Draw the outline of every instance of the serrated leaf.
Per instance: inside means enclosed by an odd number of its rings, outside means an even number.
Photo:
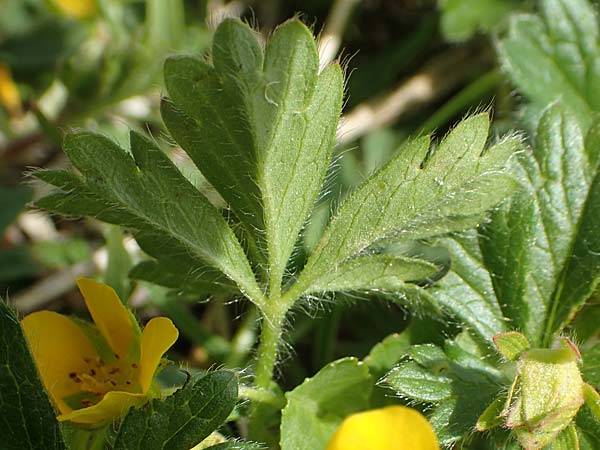
[[[217,371],[210,373],[186,386],[167,398],[154,400],[142,408],[130,410],[123,420],[115,439],[114,450],[188,450],[203,440],[219,427],[227,418],[237,400],[237,377],[230,371]]]
[[[145,252],[159,259],[171,256],[181,255],[194,261],[194,266],[213,266],[237,283],[239,289],[256,301],[263,297],[244,252],[233,233],[219,212],[186,180],[164,153],[150,141],[135,132],[131,132],[131,146],[133,157],[111,141],[99,135],[86,132],[68,134],[65,140],[65,150],[72,162],[81,171],[82,177],[66,172],[46,171],[35,172],[37,177],[59,188],[56,192],[39,200],[37,206],[68,215],[89,215],[110,223],[119,224],[132,229],[137,240]]]
[[[345,358],[329,364],[320,370],[317,374],[286,394],[287,404],[282,412],[281,431],[281,450],[324,450],[331,437],[345,416],[367,408],[368,402],[373,385],[373,381],[366,365],[353,358]]]
[[[339,66],[333,65],[318,74],[318,55],[313,36],[307,28],[297,20],[291,20],[277,28],[263,51],[254,33],[248,26],[237,20],[225,20],[215,32],[213,47],[213,67],[198,59],[187,57],[170,58],[165,65],[165,80],[173,105],[163,102],[163,117],[172,135],[182,146],[258,241],[262,240],[261,233],[265,231],[272,288],[278,290],[288,261],[300,231],[319,193],[329,161],[338,117],[341,109],[343,77]]]
[[[425,238],[452,231],[466,229],[476,224],[484,212],[499,202],[516,187],[504,169],[508,158],[513,154],[519,144],[518,139],[505,139],[487,151],[483,151],[488,136],[489,120],[487,114],[479,114],[463,121],[445,138],[433,154],[425,160],[429,150],[429,139],[425,137],[412,141],[399,151],[398,155],[352,193],[339,209],[307,263],[298,281],[297,291],[308,289],[313,280],[364,250],[378,240],[393,236],[405,239]]]
[[[49,399],[39,378],[38,372],[20,327],[19,322],[15,314],[4,300],[0,299],[0,427],[2,435],[0,447],[4,450],[66,450],[55,415]]]
[[[452,267],[449,273],[432,288],[421,293],[433,304],[437,304],[488,342],[497,334],[513,329],[521,330],[535,347],[551,341],[554,335],[562,329],[590,295],[600,278],[600,244],[598,234],[591,231],[600,211],[596,177],[599,146],[595,145],[598,125],[591,126],[589,138],[584,141],[582,130],[575,117],[559,104],[555,104],[546,111],[540,120],[534,151],[519,153],[514,159],[514,171],[523,189],[491,214],[491,222],[482,225],[480,234],[474,231],[437,241],[449,250],[452,258]]]
[[[499,43],[498,48],[506,70],[518,87],[539,109],[559,98],[572,109],[583,126],[587,127],[591,121],[591,112],[600,109],[600,93],[598,89],[600,73],[598,37],[599,33],[595,10],[587,0],[544,0],[540,2],[541,11],[539,16],[529,15],[521,15],[513,18],[508,36]]]
[[[493,275],[494,288],[505,315],[513,321],[513,327],[524,331],[534,346],[551,340],[555,332],[560,331],[571,317],[590,295],[600,276],[599,236],[591,230],[600,212],[600,181],[596,181],[598,147],[586,144],[581,126],[570,112],[557,104],[549,108],[540,119],[534,152],[520,154],[516,160],[518,177],[525,190],[494,215],[490,223],[484,227],[483,237],[480,241],[486,266]],[[595,133],[595,125],[589,133]]]

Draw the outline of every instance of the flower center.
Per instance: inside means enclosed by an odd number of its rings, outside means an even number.
[[[97,356],[94,360],[84,357],[85,369],[79,372],[72,372],[68,374],[69,379],[79,386],[80,392],[65,399],[68,405],[75,409],[79,409],[91,406],[99,402],[108,391],[119,391],[134,392],[139,391],[138,376],[138,365],[135,363],[125,363],[121,361],[118,355],[115,355],[115,361],[108,364],[101,358]]]

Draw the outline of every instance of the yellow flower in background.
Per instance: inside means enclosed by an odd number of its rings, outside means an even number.
[[[50,3],[56,7],[61,12],[65,15],[71,17],[78,19],[85,19],[96,15],[97,9],[96,0],[50,0]]]
[[[178,331],[169,319],[161,317],[151,319],[142,332],[131,312],[122,304],[114,290],[108,286],[90,279],[80,278],[77,283],[95,325],[50,311],[35,312],[25,317],[21,323],[44,385],[60,413],[58,420],[89,424],[99,423],[118,417],[131,407],[143,404],[152,394],[152,382],[163,355],[178,339]]]
[[[4,106],[11,115],[19,115],[21,111],[21,99],[16,85],[7,66],[0,64],[0,104]]]
[[[439,446],[434,432],[431,426],[422,414],[413,409],[401,406],[391,406],[383,408],[354,414],[346,418],[331,439],[326,450],[439,450]]]

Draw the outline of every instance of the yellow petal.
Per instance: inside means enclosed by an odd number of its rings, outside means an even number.
[[[52,0],[52,2],[61,12],[67,16],[73,17],[79,19],[83,19],[88,18],[96,14],[97,11],[96,2],[95,0]]]
[[[54,312],[46,311],[40,311],[26,316],[21,323],[24,333],[41,376],[42,381],[61,413],[69,413],[72,409],[62,400],[80,391],[80,386],[68,374],[83,372],[87,367],[85,360],[94,360],[97,356],[96,350],[78,326],[69,318]]]
[[[13,80],[9,68],[0,63],[0,102],[12,115],[18,115],[21,110],[21,99],[16,85]]]
[[[141,341],[141,351],[139,380],[143,393],[147,393],[150,387],[156,370],[164,353],[176,342],[179,332],[170,319],[163,317],[159,317],[151,319],[143,330]]]
[[[136,342],[136,334],[128,311],[122,303],[114,290],[109,286],[91,279],[80,278],[76,281],[84,299],[87,307],[94,322],[102,335],[109,344],[113,351],[121,357],[126,357],[132,349],[132,347]]]
[[[439,450],[439,446],[432,428],[425,418],[416,410],[401,406],[390,406],[384,408],[351,415],[343,421],[329,443],[326,450]]]
[[[114,419],[124,414],[129,408],[141,405],[146,402],[146,396],[142,394],[137,394],[119,391],[110,391],[104,396],[100,402],[92,406],[70,412],[70,413],[61,415],[56,418],[60,421],[70,421],[83,424],[95,424]]]

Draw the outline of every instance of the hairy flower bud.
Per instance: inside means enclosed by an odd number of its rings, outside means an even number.
[[[506,406],[502,414],[505,418],[505,426],[513,430],[521,445],[528,450],[540,449],[553,441],[559,433],[571,423],[584,401],[584,385],[578,363],[580,356],[578,350],[570,340],[563,338],[561,342],[562,347],[557,349],[534,349],[523,352],[518,360],[515,379],[511,388]]]

